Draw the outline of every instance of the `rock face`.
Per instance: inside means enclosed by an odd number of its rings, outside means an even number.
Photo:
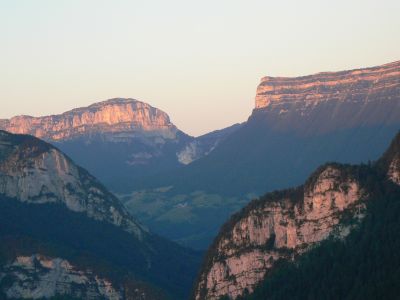
[[[400,185],[400,133],[398,133],[396,137],[392,142],[390,146],[379,161],[378,163],[382,170],[387,170],[387,177],[393,182],[398,185]]]
[[[335,130],[350,128],[361,125],[368,126],[379,124],[397,124],[400,117],[399,107],[400,83],[400,61],[370,68],[338,72],[328,72],[307,76],[291,78],[279,77],[263,77],[258,87],[255,102],[255,114],[263,113],[269,116],[274,115],[271,126],[279,130],[287,130],[289,126],[299,125],[298,132],[305,134],[315,133],[322,134]],[[315,128],[307,128],[307,120],[313,123]]]
[[[110,193],[92,176],[87,172],[73,163],[68,157],[52,146],[30,136],[16,136],[4,131],[0,131],[0,176],[0,194],[25,202],[38,204],[51,203],[61,203],[74,212],[84,212],[87,216],[96,220],[104,221],[122,228],[140,239],[145,229],[134,220],[120,203],[117,198]]]
[[[331,101],[363,101],[374,100],[378,94],[388,87],[398,87],[400,72],[400,61],[381,66],[356,70],[337,72],[325,72],[313,75],[294,78],[278,77],[266,77],[262,78],[257,90],[255,109],[262,109],[268,107],[286,104],[294,104],[300,101],[304,106],[314,105],[320,102]]]
[[[145,103],[132,99],[122,99],[118,98],[96,103],[88,107],[75,109],[62,114],[42,117],[18,116],[12,118],[8,120],[0,120],[0,128],[13,133],[28,134],[50,141],[56,141],[72,139],[78,136],[100,133],[112,139],[126,139],[135,135],[146,134],[150,136],[158,136],[165,139],[176,139],[177,128],[170,121],[168,115],[164,112]]]
[[[59,258],[50,258],[36,254],[31,256],[20,256],[16,258],[14,262],[5,265],[0,268],[0,282],[5,281],[11,282],[11,285],[7,287],[5,293],[8,298],[27,299],[36,299],[49,298],[57,296],[65,296],[84,299],[106,299],[115,300],[124,299],[124,293],[113,287],[112,283],[105,279],[100,278],[88,270],[80,270],[73,266],[66,260]],[[145,299],[145,295],[143,291],[141,297],[138,295],[137,299]]]
[[[361,201],[363,192],[358,181],[339,166],[333,165],[327,165],[321,169],[302,187],[291,191],[269,196],[245,209],[243,213],[232,222],[224,226],[223,230],[212,247],[195,291],[195,299],[218,299],[222,296],[227,295],[232,299],[236,298],[246,290],[251,293],[255,285],[263,279],[265,275],[279,259],[293,259],[314,245],[331,235],[344,236],[348,234],[350,227],[339,224],[345,211],[349,213],[354,217],[362,217],[363,204]]]

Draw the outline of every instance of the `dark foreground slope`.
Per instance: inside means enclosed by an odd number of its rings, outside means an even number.
[[[117,198],[107,191],[97,180],[54,147],[33,137],[0,132],[0,256],[1,260],[0,275],[0,284],[3,297],[13,298],[61,296],[86,299],[185,299],[191,287],[198,264],[200,254],[163,239],[150,232],[128,214]]]

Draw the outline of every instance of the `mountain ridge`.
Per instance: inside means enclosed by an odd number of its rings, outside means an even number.
[[[143,102],[130,98],[113,98],[84,107],[76,108],[65,112],[61,114],[39,117],[26,116],[22,115],[7,119],[0,120],[0,127],[8,131],[15,133],[29,134],[52,141],[71,139],[77,136],[89,134],[94,132],[111,133],[123,132],[128,133],[133,133],[136,131],[142,131],[152,133],[170,139],[175,138],[177,129],[170,121],[169,117],[166,113]]]
[[[389,84],[396,84],[396,82],[390,81],[399,76],[400,60],[382,65],[365,68],[359,68],[350,70],[333,72],[320,72],[315,74],[295,77],[275,77],[267,76],[262,78],[257,90],[255,101],[255,109],[262,109],[275,104],[279,104],[280,100],[286,101],[295,100],[297,98],[286,99],[280,95],[290,91],[290,89],[300,92],[308,92],[307,102],[312,102],[316,100],[333,100],[342,101],[347,100],[339,97],[334,98],[332,94],[326,93],[330,91],[326,87],[333,87],[343,85],[356,85],[360,83],[370,88],[370,93],[372,88],[379,88],[378,82],[388,78]],[[309,93],[318,91],[319,87],[322,94],[313,95]],[[326,94],[330,95],[334,99],[326,99]]]
[[[119,200],[112,194],[95,178],[52,145],[32,136],[11,134],[0,130],[0,209],[2,213],[0,219],[0,298],[2,292],[15,298],[31,293],[37,299],[50,294],[54,296],[65,295],[81,297],[79,293],[101,297],[109,287],[114,299],[161,299],[155,295],[162,293],[162,299],[183,299],[188,292],[193,280],[200,253],[180,246],[153,233],[131,216]],[[21,263],[17,261],[26,261],[33,257],[45,259],[34,259],[38,264],[38,269],[32,268],[30,263]],[[132,296],[126,297],[127,289]]]

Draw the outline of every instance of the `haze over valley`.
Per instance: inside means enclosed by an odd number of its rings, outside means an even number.
[[[0,116],[0,299],[62,300],[66,299],[143,300],[397,299],[400,292],[400,201],[400,22],[398,1],[293,1],[183,1],[60,1],[40,0],[23,2],[7,1],[0,4],[1,63]]]

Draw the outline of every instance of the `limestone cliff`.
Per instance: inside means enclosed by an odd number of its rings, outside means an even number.
[[[151,136],[158,136],[165,139],[176,139],[177,128],[170,121],[168,115],[164,112],[145,103],[132,99],[125,99],[117,98],[93,104],[87,107],[74,109],[59,115],[54,115],[41,117],[21,116],[17,116],[7,120],[0,120],[0,128],[13,133],[28,134],[47,140],[53,141],[66,140],[79,136],[100,133],[107,137],[118,140],[130,138],[143,134]]]
[[[293,259],[314,245],[331,235],[344,236],[349,232],[349,227],[340,224],[343,213],[348,212],[355,218],[361,218],[364,206],[362,202],[363,191],[358,181],[348,172],[337,165],[328,165],[316,172],[304,186],[296,189],[268,195],[263,199],[250,204],[243,212],[232,219],[230,223],[226,224],[212,246],[195,291],[195,299],[218,299],[222,296],[227,295],[233,299],[242,294],[247,289],[250,293],[256,284],[262,280],[267,272],[280,259]]]
[[[106,279],[100,278],[95,274],[89,270],[80,270],[70,264],[67,260],[59,258],[50,258],[37,254],[30,256],[20,256],[16,257],[15,261],[0,267],[0,284],[3,282],[9,282],[4,291],[7,298],[14,299],[39,299],[63,296],[67,296],[71,298],[88,299],[103,299],[116,300],[125,299],[123,291],[119,288],[115,288],[111,282]],[[137,296],[130,299],[146,299],[144,291],[137,291]]]
[[[313,105],[321,101],[364,101],[373,100],[375,95],[382,91],[385,88],[392,86],[398,87],[400,72],[400,61],[381,66],[369,68],[338,72],[325,72],[312,75],[294,78],[280,77],[266,77],[262,78],[257,90],[255,108],[260,109],[268,107],[286,104],[293,104],[297,102],[304,102],[305,106]],[[358,97],[354,97],[353,91]]]
[[[66,156],[56,148],[31,136],[22,136],[0,131],[0,194],[25,202],[38,204],[49,203],[60,203],[72,211],[85,213],[88,217],[113,224],[131,233],[140,238],[146,230],[133,219],[115,196],[110,193],[90,174],[76,165]]]
[[[299,132],[306,134],[316,133],[320,134],[360,126],[373,126],[377,124],[397,124],[400,117],[399,109],[400,103],[400,61],[380,66],[339,72],[326,72],[313,75],[298,77],[263,77],[258,87],[256,95],[254,115],[267,114],[271,127],[281,131],[295,128]]]

